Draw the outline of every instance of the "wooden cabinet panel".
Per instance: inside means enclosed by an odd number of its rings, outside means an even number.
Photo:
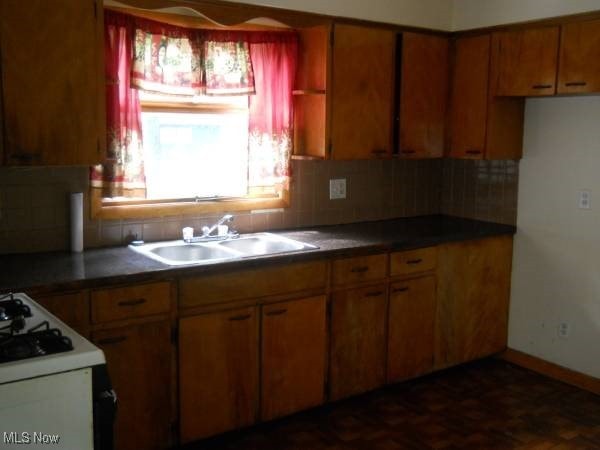
[[[387,305],[387,285],[383,284],[364,288],[337,292],[332,295],[331,303],[331,319],[330,390],[330,399],[335,400],[374,389],[384,384],[385,380],[385,372]]]
[[[358,257],[354,257],[335,260],[332,264],[332,286],[341,286],[350,284],[378,280],[386,277],[387,273],[387,268],[388,254],[381,254]]]
[[[263,306],[262,317],[261,387],[261,420],[269,420],[321,404],[324,400],[324,394],[326,351],[326,296],[310,298]]]
[[[497,72],[493,75],[494,85],[493,94],[500,96],[534,96],[553,95],[555,91],[559,36],[559,27],[544,27],[494,33],[492,39],[492,58],[497,60],[493,66]]]
[[[474,37],[459,38],[454,43],[454,59],[451,92],[450,127],[450,156],[465,158],[482,158],[484,154],[486,145],[486,122],[488,110],[488,91],[491,35],[483,35]]]
[[[449,49],[448,40],[444,37],[406,32],[402,34],[402,54],[399,115],[400,123],[399,153],[401,157],[410,158],[442,158],[444,151],[444,143],[449,70],[448,63]]]
[[[41,305],[84,337],[89,338],[90,332],[90,311],[87,293],[83,292],[78,292],[74,293],[62,294],[47,296],[34,296],[35,301]]]
[[[437,247],[430,247],[413,250],[392,253],[390,256],[390,272],[392,276],[407,275],[432,270],[436,267],[437,261]]]
[[[258,347],[258,324],[257,309],[252,307],[180,319],[179,326],[180,435],[181,441],[185,443],[251,424],[256,421],[258,405]]]
[[[486,239],[445,244],[439,247],[438,260],[438,298],[435,367],[441,368],[483,357],[501,351],[506,347],[512,254],[512,236],[501,236]]]
[[[171,398],[172,388],[171,380],[172,370],[172,347],[170,321],[165,320],[115,329],[92,332],[93,342],[103,350],[106,358],[109,375],[118,399],[118,408],[115,426],[115,444],[117,449],[128,450],[133,448],[154,449],[164,449],[169,446],[172,415]]]
[[[334,28],[333,61],[333,80],[331,106],[332,110],[331,137],[333,159],[366,159],[391,155],[391,128],[393,109],[394,60],[395,46],[395,33],[386,29],[340,24],[336,24]]]
[[[522,146],[524,111],[524,99],[517,97],[495,97],[489,87],[494,81],[490,79],[490,73],[498,74],[495,67],[500,63],[496,60],[490,61],[491,35],[458,38],[454,41],[452,82],[450,104],[449,156],[453,158],[470,159],[520,159],[522,155]]]
[[[105,289],[92,291],[91,296],[91,314],[93,323],[100,323],[133,318],[169,312],[171,303],[171,293],[170,295],[171,284],[167,282],[154,283],[137,285],[118,288]]]
[[[291,264],[283,266],[274,266],[228,272],[182,279],[179,284],[179,308],[186,308],[242,299],[296,292],[314,289],[325,289],[327,274],[326,261],[314,261],[312,262]]]
[[[434,276],[426,276],[393,284],[390,289],[388,329],[387,382],[395,382],[415,377],[429,372],[433,369],[434,347],[434,336],[436,313],[436,282]]]
[[[36,0],[28,1],[25,7],[21,0],[1,0],[0,5],[0,47],[4,111],[5,163],[12,165],[32,165],[91,164],[99,162],[105,128],[103,85],[100,83],[103,72],[100,68],[101,7],[96,10],[95,0],[62,0],[58,1]]]
[[[600,92],[600,19],[595,21],[577,22],[566,24],[561,27],[561,35],[557,93],[562,94],[583,93]]]

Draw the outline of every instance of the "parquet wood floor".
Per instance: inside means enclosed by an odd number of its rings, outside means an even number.
[[[281,420],[236,432],[184,447],[188,450],[394,450],[400,449],[421,450],[491,449],[548,450],[600,450],[600,397],[593,394],[547,378],[498,359],[487,359],[451,369],[416,380],[391,386],[360,396],[297,414]]]

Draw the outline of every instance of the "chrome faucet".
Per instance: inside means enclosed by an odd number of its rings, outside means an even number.
[[[202,229],[202,236],[200,237],[210,237],[213,232],[221,225],[232,222],[233,220],[233,215],[229,214],[226,214],[220,219],[216,223],[209,227],[207,226],[203,226]]]
[[[226,234],[212,234],[221,225],[232,222],[234,217],[230,214],[226,214],[214,224],[211,226],[202,226],[202,236],[193,236],[193,228],[183,228],[184,236],[183,241],[187,243],[213,241],[219,240],[234,239],[239,237],[239,233],[229,227],[229,228]],[[186,237],[186,231],[190,233]]]

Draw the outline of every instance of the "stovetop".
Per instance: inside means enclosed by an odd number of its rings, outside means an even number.
[[[100,350],[26,295],[22,293],[0,295],[0,384],[8,382],[77,369],[105,363],[104,355]]]

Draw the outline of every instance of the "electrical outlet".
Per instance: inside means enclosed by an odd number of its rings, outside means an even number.
[[[330,200],[339,199],[346,199],[346,179],[331,179],[330,181],[329,190],[330,194],[329,196]]]
[[[591,209],[591,191],[589,190],[580,190],[578,193],[578,205],[579,209]]]
[[[565,339],[569,337],[570,333],[570,324],[567,322],[560,322],[558,326],[558,336],[561,338]]]

